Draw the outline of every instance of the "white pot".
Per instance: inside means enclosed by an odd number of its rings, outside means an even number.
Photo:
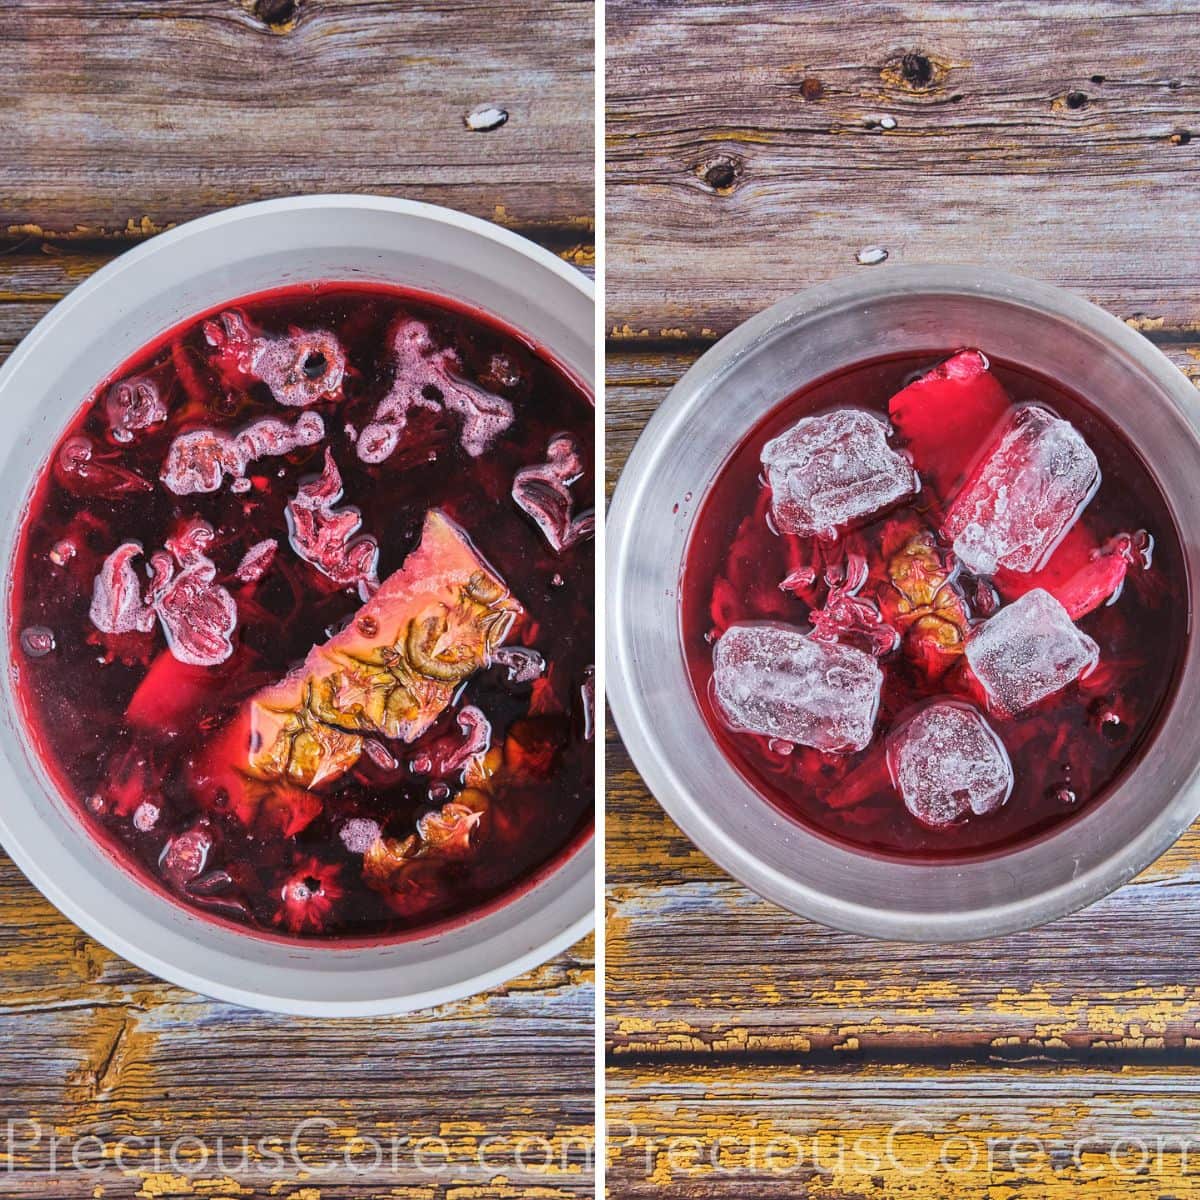
[[[307,280],[376,280],[420,289],[469,303],[527,335],[591,386],[593,381],[594,297],[591,282],[545,250],[492,224],[442,208],[397,199],[333,195],[282,199],[226,210],[158,236],[104,267],[50,312],[20,345],[0,372],[0,405],[7,435],[0,472],[0,559],[5,565],[5,628],[11,628],[12,559],[18,528],[34,477],[72,416],[99,382],[160,333],[201,311],[258,291]],[[541,963],[586,934],[593,924],[594,851],[591,839],[545,878],[494,911],[430,936],[389,945],[337,948],[266,940],[212,923],[151,891],[110,858],[55,789],[33,751],[7,688],[0,711],[0,841],[29,878],[57,908],[96,939],[148,971],[209,996],[268,1010],[318,1016],[385,1015],[442,1003],[488,988]],[[5,677],[13,671],[8,637],[0,645]]]

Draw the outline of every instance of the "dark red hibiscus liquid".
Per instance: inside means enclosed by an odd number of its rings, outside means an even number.
[[[12,584],[18,695],[32,739],[43,761],[94,836],[145,881],[207,917],[285,938],[399,938],[493,906],[530,883],[578,846],[592,826],[594,783],[589,684],[594,659],[592,543],[584,539],[558,554],[510,493],[516,471],[545,461],[551,438],[570,434],[580,450],[584,471],[573,487],[579,510],[592,507],[594,409],[587,392],[546,354],[490,319],[423,296],[381,286],[328,284],[291,288],[231,302],[205,317],[234,308],[266,334],[283,335],[291,328],[330,330],[340,341],[348,361],[342,397],[303,408],[283,408],[263,382],[231,390],[215,371],[201,316],[176,328],[123,365],[83,406],[61,438],[87,437],[97,458],[154,485],[136,494],[83,494],[49,466],[38,481],[25,516]],[[351,621],[363,602],[356,589],[331,582],[291,548],[285,507],[320,471],[330,449],[345,484],[341,501],[361,511],[363,532],[379,542],[378,579],[387,580],[417,545],[428,510],[439,509],[461,529],[525,610],[505,645],[532,647],[547,664],[539,677],[519,683],[498,663],[466,678],[432,728],[412,744],[393,742],[317,792],[319,812],[296,832],[287,802],[248,825],[216,802],[201,803],[190,784],[196,768],[249,697],[281,677]],[[123,542],[139,542],[148,556],[192,517],[208,522],[216,534],[207,552],[239,610],[232,658],[207,669],[194,697],[181,691],[161,629],[106,639],[88,618],[95,577],[107,555]],[[389,331],[406,313],[427,323],[437,344],[457,351],[462,378],[510,401],[516,417],[485,453],[470,456],[460,443],[460,418],[436,406],[413,408],[398,449],[372,466],[355,454],[354,431],[365,428],[394,377]],[[400,841],[456,794],[460,780],[432,777],[430,759],[462,736],[455,716],[470,704],[491,724],[491,743],[518,763],[472,833],[469,853],[421,860],[402,886],[372,889],[363,878],[363,829]],[[321,415],[327,435],[317,444],[250,463],[247,489],[175,496],[159,480],[168,448],[180,431],[201,427],[236,432],[267,416],[292,424],[303,411]],[[112,438],[105,402],[111,383],[146,373],[157,378],[169,417],[122,444]],[[198,827],[209,845],[202,870],[170,875],[161,867],[173,838]],[[271,537],[280,549],[262,580],[249,588],[234,575],[247,550]],[[126,711],[156,662],[164,672],[133,723]],[[159,810],[151,828],[129,815],[142,800]],[[157,704],[164,719],[146,723]]]
[[[683,578],[682,631],[695,694],[713,734],[729,759],[761,794],[791,818],[840,843],[886,856],[918,859],[979,857],[999,853],[1046,834],[1098,803],[1147,748],[1171,699],[1189,628],[1188,578],[1176,525],[1154,478],[1134,447],[1087,402],[1056,383],[994,360],[990,365],[1014,403],[1037,401],[1073,423],[1098,457],[1103,482],[1084,514],[1101,538],[1144,529],[1155,539],[1150,567],[1130,572],[1116,602],[1082,617],[1077,625],[1100,645],[1101,664],[1092,674],[1014,718],[987,718],[1006,746],[1015,774],[1014,792],[1000,811],[935,831],[914,820],[887,782],[861,802],[841,809],[831,804],[845,779],[875,751],[900,715],[922,701],[948,694],[896,651],[881,660],[885,679],[873,744],[858,754],[837,755],[773,744],[761,736],[728,730],[710,699],[713,642],[731,623],[772,620],[805,629],[811,609],[803,599],[779,588],[797,558],[811,549],[773,532],[766,521],[770,494],[761,479],[760,454],[765,443],[801,418],[841,404],[871,409],[887,417],[890,396],[948,357],[949,351],[922,355],[877,359],[827,378],[784,402],[753,430],[725,463],[700,509],[687,554]],[[860,529],[868,554],[878,552],[893,522],[929,521],[929,500],[919,492],[911,502],[875,518]]]

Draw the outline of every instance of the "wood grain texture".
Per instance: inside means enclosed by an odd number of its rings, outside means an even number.
[[[167,226],[234,203],[301,191],[375,191],[449,204],[514,227],[586,271],[592,266],[592,9],[585,0],[508,4],[317,0],[170,0],[155,4],[109,0],[13,0],[0,17],[0,360],[61,297],[124,249]],[[544,966],[479,997],[408,1017],[336,1023],[250,1013],[161,983],[96,944],[54,911],[0,854],[0,1196],[129,1197],[457,1200],[567,1200],[592,1194],[594,980],[591,938]],[[509,120],[489,133],[468,131],[463,117],[479,103],[503,106]]]
[[[58,233],[139,233],[237,202],[299,192],[370,191],[423,199],[529,227],[589,223],[592,210],[592,9],[588,0],[553,0],[546,4],[370,0],[172,0],[156,4],[118,0],[16,0],[7,6],[0,51],[0,212],[6,226]],[[465,115],[481,104],[497,105],[509,113],[507,123],[486,133],[467,129]],[[292,14],[273,26],[261,18],[274,13]]]
[[[590,940],[539,969],[477,998],[404,1018],[338,1022],[267,1016],[212,1001],[152,979],[87,938],[43,902],[6,858],[0,868],[0,1077],[7,1081],[0,1111],[0,1195],[88,1195],[95,1184],[108,1196],[285,1195],[309,1178],[316,1196],[375,1196],[395,1185],[423,1198],[455,1195],[572,1197],[590,1194],[592,985]],[[375,1167],[376,1143],[385,1156]]]
[[[975,260],[1073,287],[1138,328],[1200,387],[1200,213],[1183,202],[1200,184],[1197,13],[1182,4],[735,3],[679,6],[617,0],[608,7],[608,484],[611,488],[644,423],[695,358],[743,319],[808,284],[900,262]],[[1194,829],[1135,882],[1082,913],[1004,942],[933,948],[869,942],[792,918],[748,892],[708,861],[657,807],[611,728],[608,747],[608,1000],[610,1191],[623,1197],[777,1197],[1035,1200],[1200,1197],[1194,1074],[1200,1063],[1200,935],[1200,829]],[[857,266],[857,251],[873,243],[889,250],[883,266]]]
[[[891,262],[990,262],[1078,288],[1115,312],[1194,322],[1200,211],[1182,201],[1200,186],[1200,115],[1195,32],[1200,9],[1168,0],[1151,3],[953,4],[764,0],[671,8],[649,0],[615,0],[608,24],[608,281],[613,329],[635,333],[723,331],[785,294],[856,269],[860,248],[885,247]]]
[[[670,1095],[664,1095],[653,1075],[622,1070],[610,1074],[616,1101],[609,1108],[610,1176],[620,1176],[613,1192],[625,1198],[744,1196],[815,1200],[927,1200],[980,1196],[993,1200],[1068,1200],[1164,1200],[1195,1195],[1198,1149],[1195,1130],[1200,1104],[1194,1077],[1166,1069],[1115,1073],[1034,1065],[1031,1069],[927,1068],[911,1062],[892,1065],[825,1067],[778,1065],[751,1074],[741,1067],[696,1066],[676,1071]]]

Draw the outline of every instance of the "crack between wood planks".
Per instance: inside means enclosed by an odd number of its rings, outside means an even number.
[[[810,1070],[829,1069],[860,1071],[874,1067],[906,1067],[944,1071],[959,1067],[1000,1067],[1020,1071],[1042,1071],[1048,1066],[1117,1071],[1142,1068],[1194,1069],[1200,1066],[1200,1046],[1181,1045],[1139,1046],[1097,1044],[1039,1048],[1026,1044],[1012,1046],[1008,1053],[985,1042],[963,1045],[910,1045],[849,1050],[834,1044],[815,1046],[809,1050],[751,1049],[723,1049],[707,1051],[668,1048],[653,1050],[642,1048],[627,1052],[610,1045],[606,1051],[606,1067],[611,1070],[649,1070],[701,1068],[802,1068]]]
[[[104,1057],[94,1071],[95,1095],[101,1096],[109,1092],[119,1077],[121,1064],[119,1056],[133,1017],[126,1016],[118,1027],[115,1035]]]

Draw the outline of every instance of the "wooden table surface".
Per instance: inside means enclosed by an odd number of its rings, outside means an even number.
[[[804,3],[783,0],[671,6],[646,0],[613,0],[608,9],[608,464],[612,483],[640,429],[676,379],[706,347],[754,312],[814,282],[899,263],[981,261],[1074,288],[1136,326],[1200,386],[1200,10],[1187,3]],[[610,729],[608,983],[610,1190],[615,1197],[850,1197],[1177,1200],[1200,1194],[1200,830],[1193,830],[1138,880],[1083,913],[1004,941],[939,949],[876,943],[794,919],[738,886],[697,852],[654,803]],[[888,250],[883,266],[858,266],[855,256],[868,245]]]
[[[457,207],[525,233],[586,269],[593,263],[593,17],[589,0],[451,4],[428,0],[7,0],[0,18],[0,358],[64,293],[122,250],[166,226],[236,203],[298,192],[357,191],[407,196]],[[7,860],[0,857],[0,1195],[86,1197],[291,1197],[296,1200],[375,1197],[566,1200],[592,1192],[593,988],[590,939],[537,971],[474,999],[403,1019],[333,1022],[257,1015],[159,983],[93,942],[55,912]],[[465,116],[482,104],[503,107],[509,120],[491,132],[469,130]]]

